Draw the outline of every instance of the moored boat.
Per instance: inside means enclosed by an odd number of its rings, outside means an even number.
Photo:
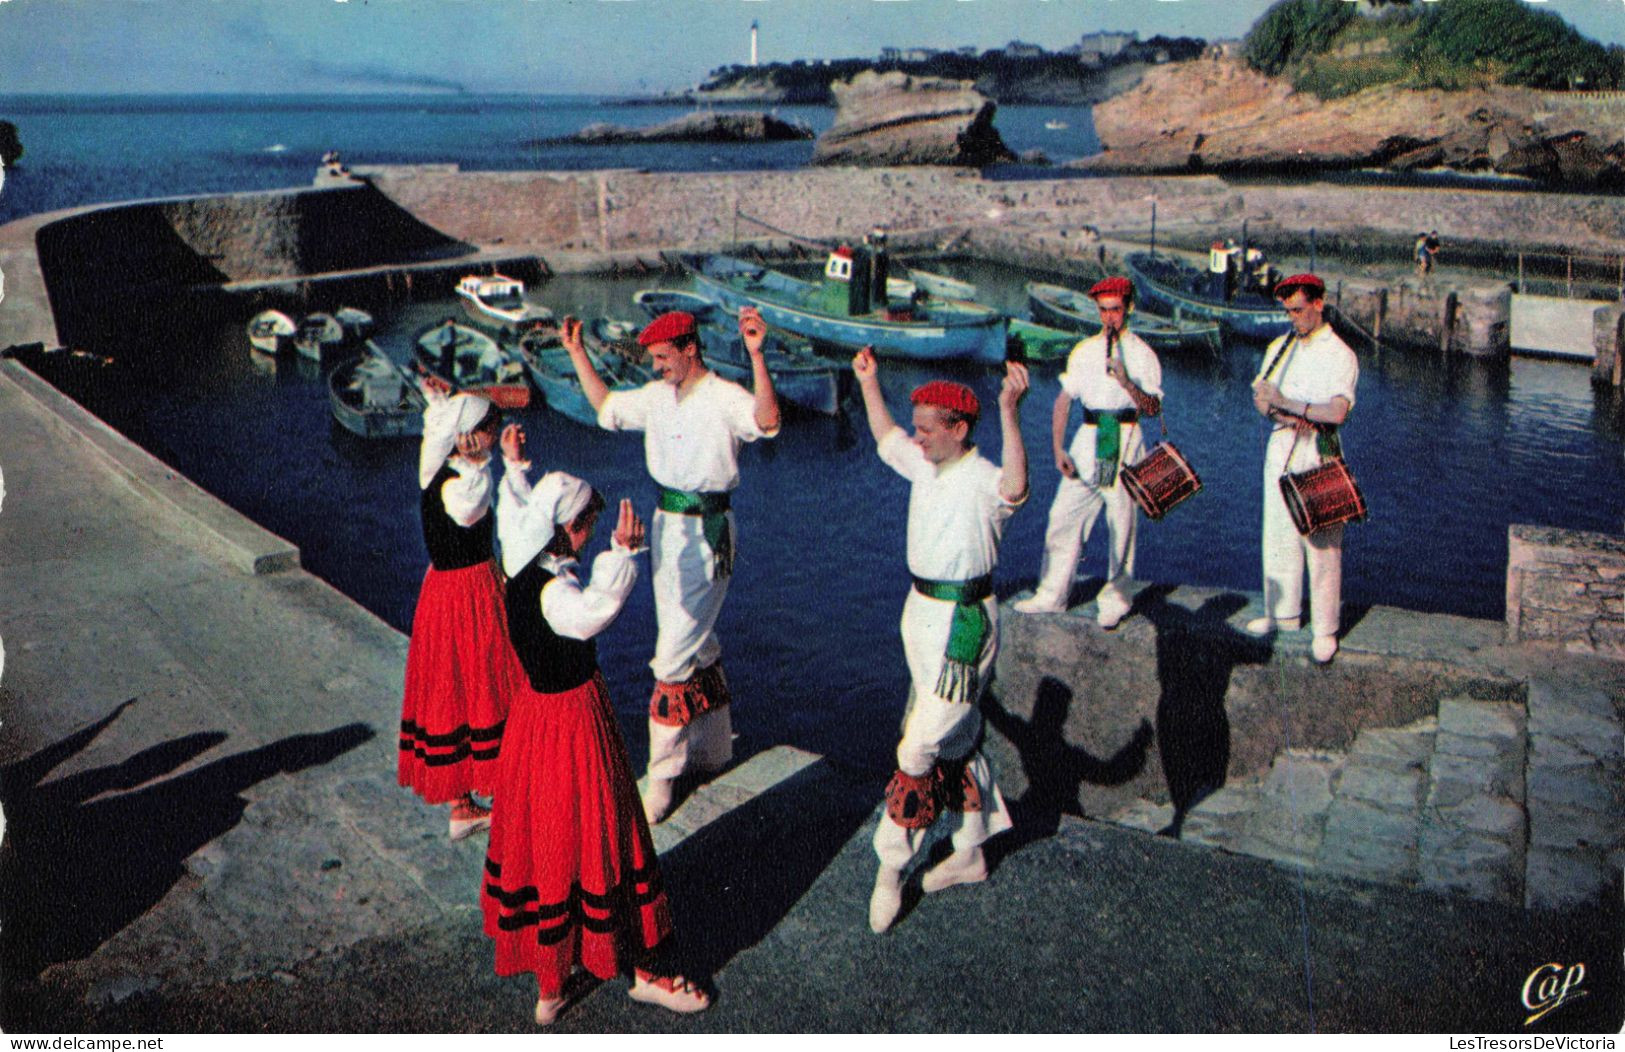
[[[870,346],[879,354],[921,360],[967,359],[991,363],[1003,362],[1006,336],[1004,318],[996,311],[976,304],[917,298],[906,306],[894,306],[871,294],[865,266],[853,266],[861,258],[844,246],[830,255],[822,282],[808,282],[731,256],[719,255],[677,257],[694,279],[697,292],[731,309],[754,305],[769,325],[809,339],[850,348]]]
[[[518,349],[525,368],[547,407],[584,426],[597,427],[597,415],[580,383],[568,353],[559,341],[556,332],[535,331],[524,334],[518,342]],[[588,355],[599,375],[612,391],[633,389],[650,379],[647,375],[630,371],[619,357],[601,354],[593,345],[587,344]]]
[[[466,314],[475,323],[496,328],[500,331],[519,331],[537,323],[546,323],[554,321],[554,314],[549,308],[526,299],[524,282],[500,274],[464,276],[458,283],[456,292]]]
[[[1012,318],[1008,324],[1010,357],[1029,362],[1043,362],[1064,361],[1081,337],[1078,332],[1064,330],[1022,319]]]
[[[285,313],[273,309],[257,313],[248,323],[246,329],[251,348],[264,354],[275,355],[292,348],[294,336],[299,332],[299,326]]]
[[[1176,351],[1194,348],[1217,349],[1222,346],[1222,327],[1213,319],[1188,317],[1181,307],[1170,317],[1148,309],[1137,301],[1129,321],[1129,329],[1157,351]],[[1040,323],[1087,336],[1100,332],[1102,327],[1094,302],[1084,293],[1061,286],[1032,282],[1025,286],[1030,314]]]
[[[762,350],[775,391],[782,400],[815,412],[832,415],[838,412],[841,389],[839,367],[818,356],[806,340],[770,329]],[[706,366],[725,378],[748,386],[752,377],[752,365],[738,330],[735,314],[693,293],[664,290],[643,290],[633,295],[634,302],[652,319],[670,310],[682,310],[694,314],[699,325]]]
[[[294,349],[302,356],[313,361],[321,361],[323,354],[338,350],[347,340],[345,329],[333,314],[318,312],[306,315],[293,338]]]
[[[916,268],[909,268],[908,272],[911,279],[916,286],[930,295],[944,299],[957,300],[975,300],[978,290],[975,284],[945,275]]]
[[[330,407],[334,419],[348,430],[362,438],[383,438],[421,435],[425,401],[415,382],[402,367],[369,341],[363,355],[336,366],[329,378]]]
[[[1253,292],[1237,291],[1229,300],[1212,294],[1209,273],[1175,257],[1138,251],[1125,256],[1124,263],[1135,283],[1140,300],[1153,309],[1169,315],[1179,310],[1185,317],[1216,321],[1228,331],[1251,340],[1269,340],[1281,334],[1290,323],[1285,311],[1274,299]]]
[[[472,327],[461,325],[449,318],[420,334],[416,342],[418,358],[431,374],[438,376],[459,390],[484,396],[502,408],[518,408],[529,404],[530,391],[525,379],[525,368],[517,354],[500,347],[492,338]]]

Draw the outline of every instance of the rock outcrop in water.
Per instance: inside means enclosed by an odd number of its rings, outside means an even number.
[[[768,113],[726,112],[697,112],[655,126],[629,127],[606,123],[591,123],[573,136],[539,141],[545,143],[573,143],[594,145],[659,143],[664,142],[743,142],[805,140],[814,138],[815,132],[801,121],[786,121]]]
[[[863,166],[932,165],[977,166],[1016,159],[992,125],[996,104],[976,90],[970,82],[914,77],[894,72],[882,74],[866,72],[833,87],[838,108],[834,125],[816,141],[813,164]]]
[[[1497,86],[1458,91],[1414,90],[1385,86],[1329,101],[1295,91],[1285,80],[1267,77],[1228,57],[1148,69],[1139,86],[1094,108],[1094,125],[1105,152],[1077,164],[1113,172],[1278,171],[1380,167],[1403,170],[1437,167],[1524,176],[1549,182],[1606,189],[1625,187],[1625,99],[1613,94],[1566,93]]]

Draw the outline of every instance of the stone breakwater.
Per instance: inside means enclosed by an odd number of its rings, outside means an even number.
[[[547,269],[589,271],[656,261],[663,250],[716,248],[783,230],[820,239],[853,239],[881,224],[916,248],[945,247],[1083,275],[1093,273],[1100,237],[1144,240],[1153,198],[1164,231],[1195,241],[1220,232],[1235,237],[1245,219],[1258,242],[1301,237],[1308,228],[1349,246],[1378,246],[1398,264],[1416,228],[1438,228],[1453,246],[1479,244],[1530,250],[1610,252],[1625,238],[1625,213],[1612,198],[1572,194],[1308,185],[1236,185],[1215,177],[1132,177],[999,181],[968,171],[921,168],[813,169],[775,173],[463,172],[453,165],[356,167],[357,185],[86,208],[43,223],[24,219],[0,232],[6,244],[28,255],[24,232],[37,226],[38,264],[61,342],[85,341],[119,329],[133,315],[156,316],[187,294],[250,283],[331,281],[364,272],[419,271],[531,258]],[[1383,319],[1384,337],[1481,353],[1505,353],[1503,284],[1493,279],[1448,288],[1443,279],[1408,296],[1381,279],[1360,284],[1350,270],[1343,311],[1369,330]],[[1326,257],[1321,270],[1338,279],[1340,262]]]

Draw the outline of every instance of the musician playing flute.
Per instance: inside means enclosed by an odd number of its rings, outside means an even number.
[[[1276,290],[1293,328],[1270,345],[1253,386],[1254,408],[1274,425],[1265,452],[1262,550],[1265,614],[1248,622],[1246,630],[1256,635],[1297,630],[1302,626],[1303,583],[1306,566],[1309,580],[1313,659],[1323,664],[1331,661],[1339,648],[1342,524],[1302,536],[1296,531],[1280,488],[1281,475],[1314,469],[1329,457],[1342,455],[1337,433],[1354,405],[1358,371],[1357,357],[1324,320],[1324,281],[1306,272],[1282,280]]]
[[[1061,479],[1051,508],[1039,580],[1033,595],[1012,605],[1017,612],[1064,612],[1082,549],[1103,510],[1110,540],[1106,581],[1098,595],[1098,622],[1106,631],[1115,629],[1132,608],[1126,586],[1133,573],[1136,547],[1137,506],[1120,480],[1121,467],[1139,460],[1143,447],[1140,419],[1161,412],[1161,367],[1155,352],[1128,327],[1134,299],[1134,287],[1126,277],[1110,277],[1094,285],[1087,294],[1097,303],[1103,331],[1078,343],[1070,353],[1052,412],[1053,457]],[[1066,435],[1074,399],[1083,404],[1083,423],[1067,446]]]

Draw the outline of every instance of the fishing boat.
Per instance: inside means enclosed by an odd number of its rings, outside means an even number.
[[[1080,334],[1076,331],[1069,331],[1021,319],[1013,318],[1008,321],[1008,358],[1032,363],[1055,362],[1064,362],[1079,340]]]
[[[518,355],[502,348],[492,338],[472,327],[461,325],[449,318],[420,334],[416,341],[418,358],[428,371],[449,383],[458,390],[481,395],[502,408],[520,408],[529,404],[530,390],[525,381],[525,368]]]
[[[518,350],[525,368],[547,407],[584,426],[597,427],[597,414],[580,383],[573,364],[554,331],[539,329],[524,333],[518,342]],[[651,375],[628,368],[620,356],[603,354],[589,341],[584,338],[589,358],[598,374],[612,391],[633,389],[648,381]]]
[[[334,312],[334,316],[344,330],[346,339],[358,342],[370,335],[374,326],[374,320],[371,314],[359,309],[345,306]]]
[[[976,285],[947,275],[921,270],[917,268],[908,268],[909,277],[915,285],[930,295],[949,300],[975,300],[978,290]]]
[[[456,292],[468,317],[477,324],[494,327],[500,331],[519,331],[539,322],[548,323],[554,320],[554,313],[545,306],[527,301],[524,282],[500,274],[464,276],[458,283]]]
[[[336,367],[329,378],[330,406],[334,419],[352,433],[367,439],[421,435],[425,401],[415,382],[402,367],[369,341],[363,354]]]
[[[1057,119],[1051,119],[1045,121],[1044,125],[1045,129],[1054,131],[1067,129],[1069,126],[1067,122]]]
[[[918,360],[965,359],[993,363],[1004,361],[1006,329],[1002,314],[977,304],[920,297],[905,306],[876,302],[871,292],[867,258],[842,245],[828,256],[822,282],[809,282],[727,255],[684,255],[676,258],[694,278],[697,292],[732,309],[754,305],[769,325],[812,340],[851,348],[870,346],[879,354]]]
[[[838,413],[841,389],[839,368],[816,354],[808,341],[777,331],[769,331],[762,351],[776,393],[784,401],[818,413],[833,415]],[[674,309],[692,313],[699,324],[705,363],[719,375],[737,383],[750,384],[753,366],[737,328],[736,316],[714,303],[692,293],[664,290],[643,290],[633,295],[634,303],[652,319]]]
[[[1280,335],[1289,324],[1288,317],[1278,302],[1269,297],[1253,292],[1237,292],[1228,300],[1212,295],[1209,273],[1174,257],[1146,252],[1129,253],[1123,260],[1134,281],[1140,298],[1149,307],[1170,314],[1177,310],[1187,317],[1216,321],[1229,331],[1248,340],[1265,341]]]
[[[1219,349],[1222,345],[1222,328],[1216,320],[1187,317],[1182,307],[1176,307],[1174,315],[1169,317],[1147,309],[1137,301],[1130,319],[1130,330],[1156,350],[1168,352],[1197,348]],[[1030,314],[1040,323],[1087,336],[1100,332],[1102,327],[1094,302],[1085,294],[1065,287],[1035,282],[1025,286]]]
[[[293,337],[299,332],[299,326],[285,313],[275,310],[265,310],[254,316],[247,324],[247,335],[252,348],[265,354],[276,355],[293,347]]]
[[[346,341],[347,337],[343,326],[333,314],[318,312],[305,316],[293,338],[294,348],[301,356],[313,361],[321,361],[324,353],[338,350]]]

